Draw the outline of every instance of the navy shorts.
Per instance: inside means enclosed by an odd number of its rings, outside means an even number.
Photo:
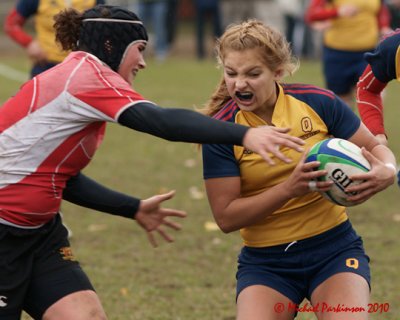
[[[327,88],[336,94],[341,95],[350,93],[354,88],[360,77],[367,65],[367,63],[364,58],[364,54],[370,51],[360,51],[354,52],[337,50],[325,47],[323,49],[323,70]]]
[[[48,70],[49,69],[57,65],[57,63],[53,62],[47,62],[40,64],[36,64],[32,67],[30,75],[31,77],[32,78],[41,73]]]
[[[92,285],[72,253],[67,236],[68,233],[62,222],[58,214],[53,220],[38,229],[21,229],[0,224],[0,320],[19,320],[23,309],[35,319],[41,319],[45,311],[55,302],[71,293],[83,290],[93,290]]]
[[[296,242],[276,246],[259,248],[249,247],[243,247],[238,259],[237,284],[237,295],[248,286],[257,285],[263,285],[274,289],[287,297],[296,304],[300,304],[305,298],[309,300],[316,287],[333,275],[343,272],[351,272],[362,276],[370,284],[369,258],[364,251],[362,240],[355,232],[350,222],[346,221],[338,226],[319,235]]]

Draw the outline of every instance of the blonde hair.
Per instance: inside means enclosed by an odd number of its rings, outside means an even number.
[[[297,59],[293,57],[290,46],[283,35],[272,27],[268,26],[257,20],[252,19],[238,24],[230,25],[221,37],[217,41],[216,49],[218,64],[223,67],[225,57],[228,52],[235,51],[243,51],[249,49],[254,49],[259,48],[264,63],[270,70],[275,71],[279,68],[283,70],[285,75],[289,74],[292,75],[297,69],[299,64]],[[231,98],[227,90],[223,76],[220,82],[202,112],[211,116],[217,113]]]

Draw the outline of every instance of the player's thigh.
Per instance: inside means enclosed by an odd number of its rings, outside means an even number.
[[[99,299],[97,295],[94,291],[90,290],[84,290],[86,291],[81,291],[70,294],[61,299],[48,308],[44,314],[43,320],[72,320],[70,319],[79,320],[106,320],[107,318],[103,308]]]
[[[332,276],[320,284],[313,292],[311,296],[311,301],[314,306],[318,306],[316,314],[319,320],[364,320],[368,319],[368,304],[370,300],[370,289],[368,283],[365,278],[355,273],[347,272],[343,272]]]
[[[295,307],[294,309],[295,304],[285,296],[277,291],[269,287],[261,285],[252,285],[242,290],[239,295],[237,301],[237,320],[263,320],[267,319],[272,320],[290,320],[294,319]]]

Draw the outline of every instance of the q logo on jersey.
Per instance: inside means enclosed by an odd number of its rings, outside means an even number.
[[[72,251],[70,247],[63,247],[59,249],[59,251],[61,255],[63,260],[75,261],[76,260],[74,255],[73,255]]]
[[[305,117],[301,119],[301,125],[303,132],[311,132],[313,128],[312,125],[311,119],[309,117]]]
[[[346,260],[346,266],[350,268],[357,269],[358,269],[359,265],[359,261],[355,258],[350,258]]]

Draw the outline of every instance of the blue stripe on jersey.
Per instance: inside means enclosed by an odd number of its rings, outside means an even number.
[[[396,54],[400,44],[400,29],[396,29],[396,31],[392,33],[380,42],[376,49],[371,53],[365,54],[365,58],[370,65],[376,78],[382,82],[386,83],[392,80],[397,78],[396,73]]]
[[[359,127],[361,122],[357,115],[338,97],[330,91],[312,85],[296,84],[282,84],[283,89],[285,94],[289,95],[305,103],[315,111],[326,125],[330,134],[336,137],[346,139],[350,138],[355,133]]]

